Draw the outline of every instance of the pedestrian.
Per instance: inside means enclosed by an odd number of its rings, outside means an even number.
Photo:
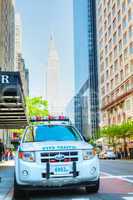
[[[1,163],[4,153],[4,145],[0,137],[0,161]]]

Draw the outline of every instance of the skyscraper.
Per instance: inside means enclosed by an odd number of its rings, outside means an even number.
[[[15,16],[15,71],[19,71],[20,73],[24,95],[27,96],[29,95],[29,74],[28,69],[26,69],[25,65],[25,61],[22,55],[22,28],[21,17],[19,13],[18,12]]]
[[[22,28],[21,17],[19,13],[18,13],[16,14],[15,15],[15,68],[18,72],[18,65],[19,59],[19,55],[22,54]]]
[[[14,1],[12,0],[0,0],[0,70],[5,71],[13,71],[14,69],[14,52],[15,38],[14,40],[15,34],[15,27],[14,23],[15,19],[14,14]]]
[[[46,98],[48,101],[49,109],[50,113],[55,114],[57,114],[59,111],[60,109],[59,104],[58,100],[59,102],[59,66],[60,66],[58,53],[56,49],[54,40],[53,35],[51,35],[49,44],[49,48],[48,61],[46,73]]]
[[[129,119],[133,119],[133,0],[116,0],[112,1],[100,0],[97,3],[97,12],[98,34],[98,42],[99,54],[98,58],[99,62],[100,82],[100,98],[102,114],[101,119],[102,125],[105,126],[112,124],[119,124]]]
[[[97,55],[96,32],[96,0],[74,0],[74,5],[73,3],[74,9],[74,44],[75,66],[75,95],[74,99],[75,103],[75,124],[78,129],[87,137],[93,136],[94,137],[99,124],[99,112],[98,89],[98,76]]]

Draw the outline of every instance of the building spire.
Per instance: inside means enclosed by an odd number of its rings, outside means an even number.
[[[52,32],[50,36],[49,47],[49,56],[52,60],[52,58],[58,60],[59,60],[58,52],[57,51],[54,38],[54,33]]]

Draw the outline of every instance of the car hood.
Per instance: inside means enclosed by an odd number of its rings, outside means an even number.
[[[89,144],[83,141],[51,141],[53,142],[50,141],[46,142],[37,142],[23,143],[19,146],[19,150],[26,151],[61,151],[72,150],[87,149],[91,149],[93,148],[92,145]]]

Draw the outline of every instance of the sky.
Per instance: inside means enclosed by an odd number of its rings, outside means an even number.
[[[73,68],[74,64],[73,55],[73,9],[72,5],[73,1],[71,0],[16,0],[16,12],[20,13],[22,22],[22,32],[23,42],[22,40],[23,55],[26,65],[30,72],[30,96],[43,96],[44,98],[45,92],[45,84],[44,86],[45,81],[44,76],[45,78],[45,72],[47,64],[48,56],[48,46],[50,38],[51,33],[53,33],[60,60],[61,88],[62,103],[65,105],[67,104],[73,95],[74,89],[74,72]]]

